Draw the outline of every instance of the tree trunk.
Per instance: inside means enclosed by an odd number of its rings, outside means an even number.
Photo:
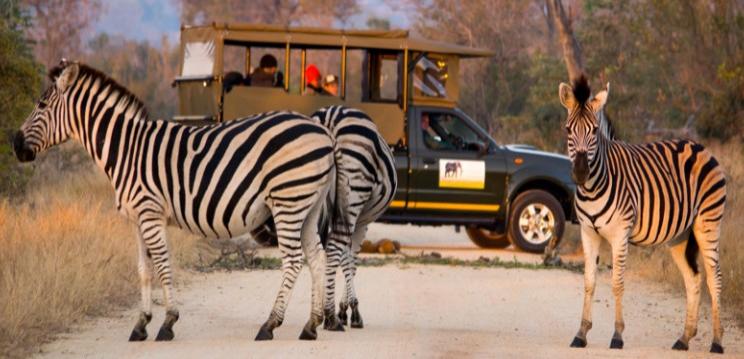
[[[571,26],[571,21],[566,14],[562,5],[561,0],[546,0],[548,5],[549,13],[552,13],[556,29],[558,32],[561,45],[563,49],[563,55],[568,71],[569,79],[573,80],[578,78],[583,74],[584,70],[583,59],[581,53],[581,49],[578,42],[573,33]]]

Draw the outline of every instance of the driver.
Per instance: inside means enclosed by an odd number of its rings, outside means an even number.
[[[422,113],[421,122],[421,126],[425,145],[429,148],[435,150],[452,150],[456,148],[453,145],[449,143],[440,136],[439,132],[442,132],[436,130],[435,127],[439,127],[436,124],[436,120],[432,121],[428,113]]]

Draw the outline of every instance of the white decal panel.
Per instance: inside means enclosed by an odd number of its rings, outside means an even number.
[[[439,159],[439,188],[485,189],[485,162],[481,161],[446,159]]]

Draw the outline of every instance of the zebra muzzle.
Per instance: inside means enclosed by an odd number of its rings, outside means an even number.
[[[24,135],[22,131],[17,131],[13,137],[12,142],[14,151],[18,160],[22,162],[29,162],[35,160],[35,154],[26,144]]]
[[[586,152],[577,152],[573,160],[572,167],[572,178],[577,185],[583,185],[586,181],[589,174],[588,156]]]

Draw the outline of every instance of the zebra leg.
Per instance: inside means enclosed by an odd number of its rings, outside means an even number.
[[[582,226],[581,231],[582,245],[585,259],[584,280],[585,289],[581,324],[578,332],[570,345],[572,347],[586,347],[587,343],[586,335],[592,326],[591,312],[592,308],[592,302],[595,289],[596,279],[596,271],[599,258],[599,250],[601,237],[590,228]]]
[[[274,305],[268,319],[261,327],[255,338],[256,341],[273,339],[273,330],[281,325],[283,321],[287,305],[297,278],[302,268],[302,248],[304,244],[303,237],[303,228],[306,223],[315,227],[317,236],[317,207],[321,207],[312,203],[322,203],[314,196],[302,203],[292,200],[281,200],[274,198],[271,206],[278,240],[278,244],[282,258],[282,282]],[[322,316],[322,303],[317,313]],[[321,198],[326,194],[320,193]],[[319,246],[319,237],[314,237],[317,239]],[[314,221],[307,217],[313,217]]]
[[[347,280],[347,291],[348,299],[351,310],[351,315],[350,326],[353,328],[363,328],[363,321],[358,309],[358,299],[355,292],[354,285],[354,281],[356,273],[356,265],[361,244],[366,234],[367,228],[367,224],[364,225],[360,225],[354,232],[352,236],[352,245],[349,254],[350,258],[349,263],[351,267],[349,272],[350,276],[346,278]]]
[[[622,309],[622,300],[624,292],[624,278],[625,266],[628,253],[628,241],[626,236],[616,238],[611,242],[612,246],[612,289],[615,300],[615,331],[611,340],[610,349],[622,349],[624,345],[622,334],[624,330],[624,323]]]
[[[318,231],[319,214],[322,206],[318,205],[311,213],[303,225],[301,242],[304,253],[308,261],[312,280],[311,309],[310,318],[303,329],[299,339],[304,340],[315,340],[317,336],[316,328],[323,322],[324,277],[326,268],[326,256],[321,243]]]
[[[352,311],[351,318],[351,326],[354,328],[363,328],[363,323],[358,310],[358,301],[355,292],[353,282],[356,272],[356,260],[360,247],[352,242],[352,248],[348,249],[345,253],[342,264],[345,278],[345,291],[339,304],[339,317],[343,325],[347,325],[347,310],[351,307]]]
[[[330,238],[326,246],[327,257],[326,270],[326,296],[324,304],[324,329],[332,331],[344,331],[343,326],[339,320],[335,312],[335,290],[336,274],[341,261],[344,250],[347,245],[338,240],[336,234],[332,233]]]
[[[140,218],[140,232],[147,251],[150,256],[157,275],[163,290],[166,312],[166,317],[156,337],[155,341],[171,341],[174,337],[173,326],[179,318],[179,311],[175,305],[172,293],[173,293],[172,274],[165,232],[165,220],[160,216],[156,216],[154,212],[147,212],[148,216],[144,216]]]
[[[719,247],[720,229],[720,219],[714,219],[697,217],[693,226],[693,232],[703,258],[703,262],[706,273],[706,280],[711,300],[711,311],[713,331],[713,340],[711,345],[710,352],[715,353],[723,353],[724,351],[722,344],[723,328],[720,321],[720,309],[721,305],[720,301],[721,285],[722,278],[719,261],[720,257]],[[706,215],[722,215],[722,213],[718,214],[707,212]]]
[[[152,271],[150,259],[144,242],[139,230],[137,230],[138,244],[138,269],[141,285],[141,292],[142,308],[136,324],[130,335],[129,341],[144,341],[148,336],[146,328],[152,318],[151,305],[152,307],[151,291]]]
[[[672,349],[679,350],[687,350],[689,342],[697,333],[697,327],[699,311],[701,276],[696,270],[697,251],[692,258],[695,262],[689,263],[686,257],[687,248],[691,245],[696,245],[689,241],[695,241],[694,237],[669,248],[673,259],[680,271],[684,280],[687,301],[685,325],[683,334],[674,344]],[[695,264],[695,267],[690,266]]]
[[[351,259],[349,254],[349,250],[347,247],[342,253],[342,264],[341,262],[342,269],[345,279],[345,289],[343,294],[339,302],[339,308],[338,317],[341,324],[345,326],[348,325],[348,306],[349,308],[348,294],[349,290],[348,273],[350,265],[349,262]]]
[[[255,339],[257,341],[273,339],[273,330],[281,325],[283,321],[286,308],[294,284],[302,268],[302,254],[298,239],[299,230],[288,231],[279,224],[277,224],[278,243],[282,258],[282,281],[281,286],[271,313],[267,321],[261,327]]]

